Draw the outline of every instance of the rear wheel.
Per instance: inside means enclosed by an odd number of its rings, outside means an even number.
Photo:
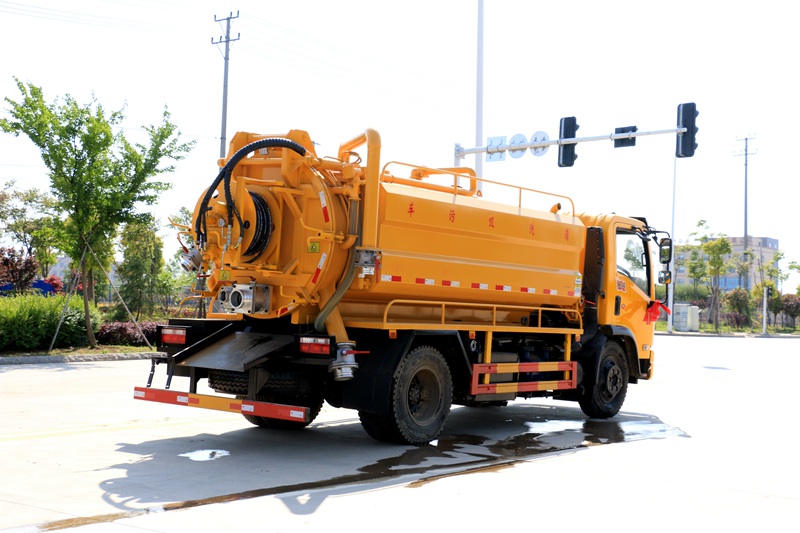
[[[601,351],[599,364],[595,375],[590,376],[589,383],[579,400],[582,411],[588,416],[594,418],[610,418],[618,413],[626,397],[629,375],[627,362],[623,348],[616,342],[610,341],[605,344]]]
[[[425,444],[436,438],[443,428],[452,403],[452,380],[446,361],[439,351],[429,346],[422,346],[411,351],[403,357],[394,374],[388,414],[359,412],[362,425],[367,433],[377,440],[415,445]]]

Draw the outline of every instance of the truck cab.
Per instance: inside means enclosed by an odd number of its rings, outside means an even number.
[[[626,354],[631,382],[635,383],[639,379],[648,379],[652,376],[654,355],[652,348],[654,333],[652,322],[657,320],[660,309],[667,309],[656,297],[655,287],[657,281],[668,282],[663,276],[658,277],[659,263],[668,264],[671,257],[671,239],[656,240],[656,231],[649,227],[644,218],[631,218],[612,215],[579,215],[586,226],[601,228],[605,259],[599,283],[601,289],[596,293],[597,319],[599,326],[607,330],[607,336],[618,338]]]

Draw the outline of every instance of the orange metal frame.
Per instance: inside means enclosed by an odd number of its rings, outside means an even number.
[[[577,385],[577,361],[562,361],[560,362],[501,363],[473,364],[473,373],[470,394],[492,394],[501,393],[575,389]],[[498,374],[528,372],[551,372],[553,371],[564,371],[565,380],[499,383],[480,383],[480,376],[486,376],[488,382],[488,374]]]

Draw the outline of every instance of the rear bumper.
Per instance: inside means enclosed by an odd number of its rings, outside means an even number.
[[[134,387],[134,399],[184,406],[231,412],[267,418],[307,423],[309,419],[309,407],[295,406],[242,399],[206,395],[146,387]]]

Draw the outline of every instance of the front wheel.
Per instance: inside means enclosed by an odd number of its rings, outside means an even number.
[[[609,418],[615,416],[619,411],[626,397],[629,375],[627,361],[623,348],[616,342],[610,341],[601,349],[600,360],[595,374],[594,370],[588,377],[589,382],[579,400],[582,411],[588,416],[594,418]]]

